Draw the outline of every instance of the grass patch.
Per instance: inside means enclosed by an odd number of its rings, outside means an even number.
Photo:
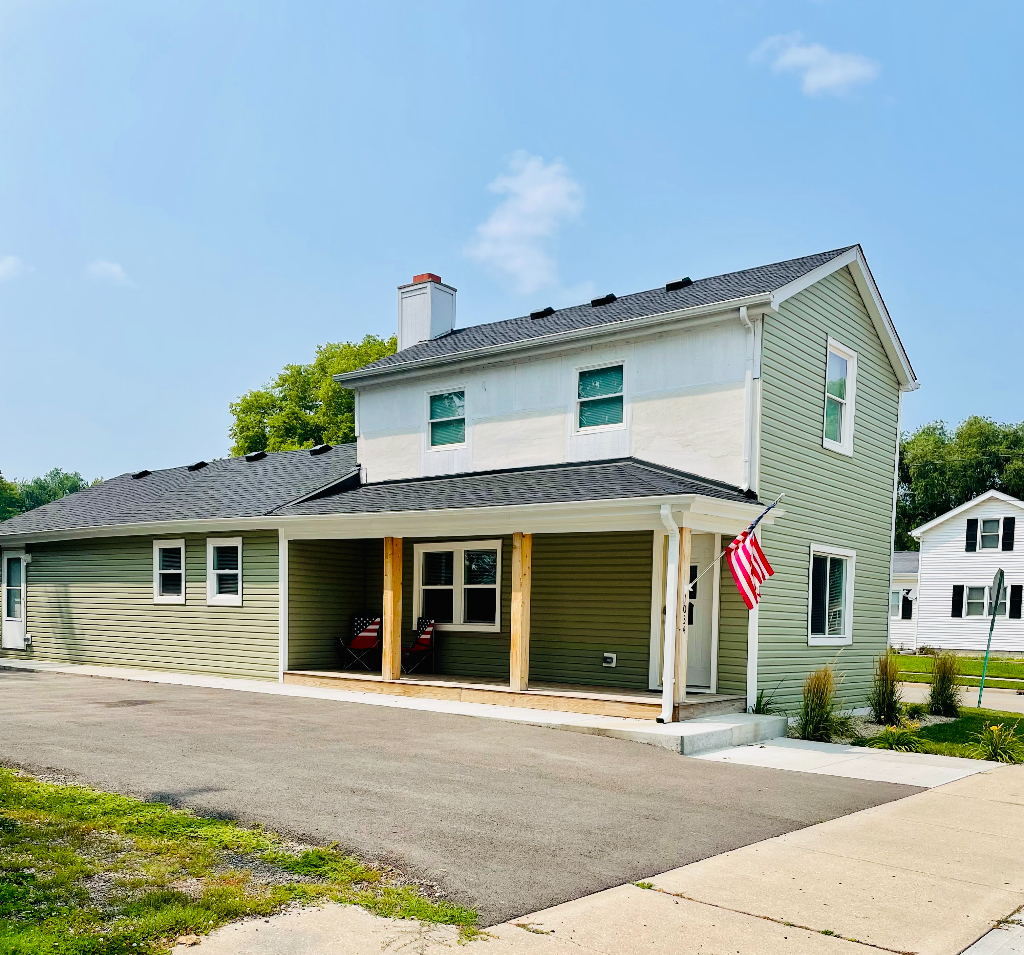
[[[934,656],[899,654],[898,659],[901,679],[908,682],[930,682]],[[996,657],[990,656],[986,677],[986,685],[990,685],[990,678],[1024,681],[1024,659]],[[961,675],[980,679],[984,660],[983,656],[978,657],[958,655]],[[926,679],[911,679],[911,675],[922,676]]]
[[[327,900],[360,905],[377,914],[459,926],[467,937],[477,933],[475,912],[448,903],[427,899],[413,887],[389,881],[382,872],[331,847],[294,847],[272,833],[84,787],[55,785],[0,767],[0,953],[7,955],[134,955],[167,952],[179,935],[201,935],[238,918],[270,915],[290,903],[311,903]]]

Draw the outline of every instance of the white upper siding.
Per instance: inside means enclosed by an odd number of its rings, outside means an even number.
[[[989,586],[998,567],[1005,571],[1007,591],[1012,584],[1024,584],[1024,507],[997,499],[988,499],[966,509],[921,534],[917,636],[917,645],[946,649],[985,651],[990,619],[987,615],[957,618],[951,616],[953,586],[957,584],[968,586]],[[1017,533],[1014,551],[990,550],[965,551],[966,523],[968,519],[1000,518],[1014,515],[1017,519]],[[997,617],[991,649],[1001,652],[1024,652],[1024,620],[1013,620],[1006,616]]]
[[[740,486],[743,480],[743,460],[747,334],[734,312],[722,322],[645,337],[572,349],[557,355],[447,371],[436,375],[359,389],[358,458],[370,481],[632,456]],[[625,367],[623,426],[587,433],[576,428],[576,390],[578,369],[622,363]],[[428,441],[428,395],[453,389],[466,392],[466,445],[451,449],[430,449]]]
[[[902,591],[911,590],[912,614],[911,619],[903,619],[902,616],[889,616],[889,645],[901,649],[915,649],[915,640],[918,612],[918,574],[892,574],[890,590]]]

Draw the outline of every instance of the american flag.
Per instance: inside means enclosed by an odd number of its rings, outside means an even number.
[[[752,610],[757,604],[760,598],[760,586],[766,579],[775,573],[766,558],[754,533],[756,526],[769,511],[778,504],[777,500],[770,505],[752,522],[748,528],[728,545],[726,552],[728,563],[738,589],[748,609]]]
[[[354,623],[354,636],[350,646],[354,649],[364,649],[376,646],[381,625],[381,617],[356,617]]]

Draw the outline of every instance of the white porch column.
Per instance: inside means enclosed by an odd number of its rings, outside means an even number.
[[[692,530],[687,527],[679,527],[673,516],[669,505],[661,505],[661,519],[668,532],[668,555],[666,571],[665,614],[662,661],[662,711],[657,721],[664,723],[674,722],[677,705],[685,701],[687,657],[687,624],[688,586]]]
[[[284,673],[288,669],[289,653],[288,635],[289,612],[289,539],[283,529],[279,529],[279,566],[278,570],[279,580],[279,682],[284,682]]]

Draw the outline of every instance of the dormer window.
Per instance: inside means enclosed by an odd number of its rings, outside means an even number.
[[[464,390],[431,395],[429,399],[429,426],[430,444],[431,448],[465,444],[465,395]]]
[[[623,364],[578,371],[577,421],[579,430],[585,430],[622,425],[624,418],[624,399],[623,392],[624,380]]]

